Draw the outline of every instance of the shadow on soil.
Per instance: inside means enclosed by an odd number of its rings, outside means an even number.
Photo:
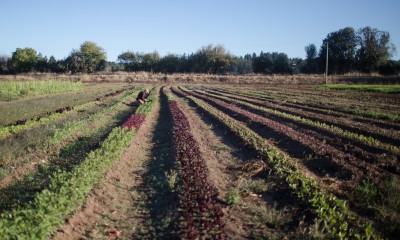
[[[89,152],[98,148],[100,143],[103,142],[114,127],[119,126],[126,120],[135,109],[130,109],[119,113],[114,116],[114,124],[100,129],[93,134],[87,136],[79,137],[75,140],[61,149],[59,153],[52,156],[48,163],[39,164],[34,172],[28,174],[21,179],[14,182],[4,188],[0,189],[0,212],[7,211],[19,206],[23,206],[33,201],[36,194],[47,188],[53,175],[59,171],[65,171],[70,172],[84,160]]]
[[[262,172],[247,179],[264,179],[274,187],[261,194],[263,200],[270,205],[275,207],[280,210],[290,209],[291,215],[288,224],[278,227],[276,225],[273,229],[280,228],[280,231],[287,232],[295,231],[301,221],[307,224],[310,224],[314,221],[315,217],[314,213],[310,209],[308,203],[302,202],[298,200],[283,181],[273,173],[266,171]],[[267,163],[269,159],[262,159],[258,152],[245,144],[241,138],[231,132],[230,129],[209,113],[203,110],[190,100],[188,104],[196,113],[205,124],[213,126],[212,130],[219,139],[232,150],[231,153],[243,163],[256,159],[261,159]],[[261,227],[255,225],[249,221],[248,225],[252,228],[253,234],[258,235]],[[173,93],[178,96],[184,98],[182,94],[172,88]],[[249,239],[260,239],[266,237],[257,236],[253,236]],[[231,173],[239,176],[240,172],[236,171]],[[302,239],[300,236],[298,239]]]
[[[140,239],[179,239],[177,231],[178,217],[178,195],[176,191],[170,187],[169,182],[170,180],[167,175],[173,172],[177,173],[176,159],[176,155],[173,137],[173,126],[172,117],[168,105],[168,101],[165,95],[161,93],[160,100],[160,111],[155,128],[152,140],[153,146],[151,150],[150,157],[151,158],[146,167],[147,169],[143,176],[143,183],[138,190],[143,197],[142,201],[144,209],[149,213],[143,218],[143,223],[137,236],[131,236]]]

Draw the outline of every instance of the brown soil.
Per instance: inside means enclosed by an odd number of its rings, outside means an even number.
[[[400,172],[400,166],[397,162],[397,157],[395,154],[379,148],[368,145],[356,140],[348,138],[330,131],[311,126],[288,118],[284,118],[277,115],[267,113],[239,104],[241,108],[245,110],[283,124],[294,129],[300,133],[305,135],[314,137],[320,141],[327,143],[340,151],[355,157],[375,167],[379,168],[385,172],[399,174]],[[280,145],[289,146],[294,146],[287,143],[283,143],[281,139]],[[304,158],[306,152],[298,152],[304,156],[299,156]],[[391,140],[396,146],[398,140]],[[371,126],[369,127],[365,127],[366,131],[370,130]],[[365,137],[370,135],[364,133]],[[231,101],[222,100],[229,103]],[[355,131],[353,132],[360,133],[359,131]]]
[[[107,172],[99,188],[95,189],[82,208],[78,210],[69,218],[64,226],[58,230],[52,239],[80,239],[107,238],[107,236],[120,232],[120,238],[127,239],[131,237],[143,214],[136,211],[135,202],[132,196],[133,190],[139,186],[143,182],[142,176],[145,170],[144,163],[149,161],[150,156],[149,153],[153,145],[151,137],[154,131],[155,125],[155,120],[159,114],[159,107],[157,103],[153,108],[153,113],[148,116],[143,124],[137,132],[130,146],[119,161],[114,163],[112,167]]]
[[[228,239],[247,239],[252,238],[285,236],[291,239],[298,225],[301,214],[297,212],[298,203],[293,202],[293,199],[285,199],[286,197],[291,198],[284,186],[279,186],[273,176],[268,176],[266,169],[252,174],[249,169],[245,170],[236,167],[247,163],[253,164],[258,157],[256,152],[243,145],[241,141],[236,138],[220,123],[211,118],[204,112],[177,98],[180,106],[183,110],[190,124],[192,132],[200,146],[200,150],[209,170],[209,179],[219,191],[218,199],[223,203],[223,209],[225,216],[225,234]],[[255,179],[265,179],[267,183],[275,187],[272,191],[261,195],[252,193],[242,195],[239,205],[234,206],[228,206],[225,202],[225,195],[230,188],[241,189],[246,183]],[[259,223],[255,218],[254,213],[249,206],[257,206],[261,209],[274,209],[274,204],[279,203],[280,214],[286,214],[285,211],[291,212],[286,217],[290,219],[287,228],[284,230],[277,226]],[[306,209],[303,214],[308,211]],[[289,203],[293,204],[291,207]]]
[[[340,127],[341,129],[366,135],[373,137],[385,143],[394,144],[398,142],[400,138],[400,131],[390,131],[392,126],[387,124],[382,128],[375,125],[378,122],[369,122],[369,123],[354,121],[354,115],[339,113],[335,115],[330,111],[316,113],[315,109],[310,109],[302,105],[297,104],[293,106],[278,101],[264,100],[250,96],[245,96],[242,94],[237,94],[242,97],[246,97],[246,100],[240,100],[252,104],[287,113],[323,123]],[[210,93],[236,99],[232,94],[225,95],[226,91],[213,91]]]
[[[177,211],[178,199],[176,192],[168,184],[167,174],[177,171],[172,134],[172,121],[165,96],[161,96],[160,103],[155,106],[152,112],[138,131],[133,141],[120,160],[110,168],[99,187],[95,189],[81,208],[76,211],[54,235],[53,239],[111,239],[118,234],[120,239],[179,239],[179,230],[177,224],[179,216]],[[202,155],[206,161],[209,172],[209,179],[219,191],[218,200],[223,207],[225,224],[224,229],[227,239],[244,239],[277,238],[296,239],[299,235],[304,233],[313,222],[313,214],[301,203],[296,202],[289,192],[286,186],[282,185],[280,179],[268,174],[264,167],[260,168],[258,164],[243,167],[242,163],[249,163],[258,158],[256,152],[248,148],[224,128],[222,124],[194,108],[177,97],[178,103],[185,113],[189,121],[192,132],[199,144]],[[226,205],[225,196],[229,188],[244,189],[245,185],[255,179],[264,181],[269,188],[261,193],[241,192],[239,204],[232,206]]]
[[[252,129],[267,138],[273,138],[278,142],[277,146],[286,151],[292,156],[297,158],[304,159],[312,153],[309,148],[315,143],[320,142],[318,146],[314,146],[313,151],[318,154],[318,150],[324,148],[331,156],[329,161],[324,161],[327,157],[322,154],[323,159],[314,159],[315,164],[311,161],[306,162],[306,166],[317,171],[315,173],[330,174],[343,174],[343,169],[329,165],[334,164],[332,160],[347,168],[357,176],[361,177],[365,175],[376,177],[398,173],[399,168],[397,163],[392,160],[397,157],[384,150],[362,144],[363,143],[323,130],[319,129],[288,119],[257,111],[245,106],[239,108],[234,106],[224,107],[219,105],[230,101],[221,101],[208,96],[206,98],[200,94],[192,93],[232,116],[238,120],[246,122]],[[282,125],[268,131],[264,127],[270,128],[275,125]],[[356,173],[358,172],[354,167],[358,168],[364,174]],[[285,128],[288,130],[282,130],[276,131],[277,128],[281,129]],[[289,139],[286,135],[293,135]],[[295,135],[298,139],[292,137]]]
[[[315,90],[311,91],[303,90],[298,91],[294,88],[286,89],[276,89],[273,91],[270,89],[264,89],[262,94],[259,92],[262,96],[251,96],[245,93],[246,91],[253,92],[255,88],[246,90],[242,89],[238,91],[234,89],[218,88],[217,91],[227,93],[244,96],[250,99],[262,100],[278,104],[284,106],[318,114],[329,115],[333,117],[339,117],[346,118],[354,122],[370,124],[380,128],[387,129],[400,130],[400,124],[395,122],[387,121],[374,118],[364,117],[352,114],[351,111],[357,108],[365,110],[370,109],[372,106],[376,111],[380,112],[385,109],[388,109],[395,114],[398,114],[397,107],[398,103],[392,103],[392,106],[389,99],[393,100],[397,98],[396,102],[400,102],[400,98],[395,94],[385,94],[383,93],[371,95],[373,93],[363,93],[364,99],[355,102],[352,100],[353,96],[348,93],[347,95],[332,91],[325,93]],[[356,92],[352,92],[352,94],[357,94]],[[380,104],[377,108],[377,104]]]
[[[340,137],[330,148],[326,148],[327,140],[323,131],[315,131],[310,128],[304,128],[298,124],[273,117],[269,114],[263,114],[250,111],[248,107],[240,106],[232,106],[229,101],[222,101],[195,91],[184,91],[183,95],[187,94],[195,96],[203,100],[220,111],[237,120],[245,124],[266,139],[272,138],[278,147],[291,155],[291,151],[305,150],[296,153],[305,155],[300,158],[302,165],[308,168],[303,170],[311,177],[321,183],[321,187],[333,193],[338,197],[345,200],[349,200],[350,209],[357,215],[373,220],[377,225],[378,232],[381,231],[382,226],[386,224],[393,225],[392,220],[382,220],[381,214],[372,212],[365,203],[365,199],[359,197],[360,185],[363,186],[360,182],[361,179],[369,179],[378,190],[376,191],[384,192],[384,185],[380,183],[387,181],[386,179],[396,179],[398,176],[393,175],[392,172],[398,173],[393,166],[398,166],[398,156],[391,162],[392,166],[383,165],[385,161],[379,153],[372,151],[366,155],[360,151],[355,149],[356,145],[342,138],[346,142],[340,143]],[[344,150],[351,154],[359,152],[366,157],[372,157],[361,162],[357,157],[341,153],[340,145],[344,145]],[[344,179],[334,175],[343,173],[344,168],[352,175],[351,179]],[[309,146],[315,154],[323,158],[316,158],[312,155],[308,156],[307,149],[300,145]],[[293,149],[288,142],[284,142],[290,138],[298,143],[296,144],[299,149]],[[384,209],[386,203],[374,202],[376,209]],[[318,152],[319,150],[328,151],[325,157]],[[312,140],[311,138],[321,139],[321,141]],[[397,214],[394,209],[393,216]],[[311,170],[315,174],[309,174]],[[285,128],[282,123],[287,126]],[[317,175],[321,173],[324,175]]]
[[[35,171],[43,164],[47,164],[50,160],[60,154],[61,149],[81,136],[95,124],[102,124],[102,122],[94,121],[87,128],[77,132],[72,136],[55,146],[50,146],[49,151],[36,151],[30,152],[26,150],[29,153],[16,153],[10,154],[9,166],[3,165],[2,168],[8,167],[12,168],[7,175],[0,179],[0,189],[4,188],[12,182],[21,179],[26,175]],[[45,140],[41,141],[36,145],[29,141],[27,136],[34,136],[41,133],[43,126],[38,125],[19,134],[13,135],[1,140],[3,145],[0,147],[16,147],[29,149],[30,148],[37,148],[35,149],[45,148]],[[83,110],[74,115],[69,114],[55,121],[57,123],[72,121],[77,121],[83,118],[96,113],[101,107],[106,107],[114,103],[122,98],[122,96],[117,97],[113,97],[102,101],[101,105],[99,105],[91,109]],[[50,132],[49,135],[39,136],[44,139],[50,137]],[[16,146],[13,145],[15,142]]]

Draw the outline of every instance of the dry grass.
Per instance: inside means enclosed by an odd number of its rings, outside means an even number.
[[[325,84],[325,79],[324,75],[313,74],[313,75],[298,74],[294,75],[263,75],[259,74],[239,75],[219,75],[186,73],[184,74],[179,73],[167,75],[167,83],[174,83],[211,84],[265,84],[280,85],[284,84],[307,85],[316,85]],[[70,81],[93,82],[124,82],[147,83],[164,83],[165,74],[161,73],[139,72],[114,72],[116,73],[106,72],[108,73],[84,74],[74,74],[33,73],[14,75],[6,75],[0,76],[0,80],[21,80],[25,81],[41,79],[68,80]],[[344,75],[333,75],[328,77],[328,83],[332,84],[341,83],[359,83],[368,84],[372,83],[389,84],[400,83],[400,76],[382,76],[375,74],[366,75],[364,74],[348,74]]]
[[[265,171],[269,168],[268,167],[265,162],[261,160],[255,159],[256,160],[252,160],[237,164],[230,167],[230,169],[242,172],[243,175],[246,176],[253,176]]]

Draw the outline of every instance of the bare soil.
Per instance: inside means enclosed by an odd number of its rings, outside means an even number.
[[[209,170],[209,179],[219,191],[218,199],[223,205],[223,209],[225,216],[225,235],[229,239],[287,238],[285,239],[300,238],[298,234],[308,227],[312,222],[307,217],[313,214],[303,205],[300,211],[300,203],[295,201],[285,186],[281,184],[281,181],[274,176],[267,173],[267,169],[257,172],[252,172],[240,166],[253,166],[261,160],[256,151],[247,147],[222,124],[201,110],[190,103],[178,98],[179,105],[182,107],[190,123],[192,132],[199,144],[202,155],[206,161],[207,166]],[[263,181],[269,188],[265,192],[259,193],[250,192],[244,193],[247,184],[256,180]],[[232,187],[240,190],[240,200],[238,205],[228,206],[225,201],[225,196]],[[264,222],[260,219],[267,219],[272,218],[276,220]],[[180,96],[175,90],[176,97]],[[285,222],[280,219],[285,217]]]
[[[58,230],[52,239],[78,239],[107,238],[119,232],[122,239],[129,238],[135,231],[140,219],[145,214],[137,211],[136,204],[134,197],[137,194],[133,191],[140,186],[143,181],[142,176],[147,168],[143,165],[151,159],[150,150],[154,144],[151,138],[154,130],[159,107],[157,104],[154,108],[153,113],[148,116],[143,124],[137,132],[132,142],[129,147],[125,152],[120,161],[114,163],[112,167],[108,170],[100,186],[94,190],[84,205],[71,216],[63,227]]]

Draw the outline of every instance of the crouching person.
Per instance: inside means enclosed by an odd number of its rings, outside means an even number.
[[[146,90],[141,91],[138,95],[136,99],[137,104],[140,105],[145,104],[143,103],[147,102],[147,98],[149,94],[149,90],[148,89],[144,89]]]

